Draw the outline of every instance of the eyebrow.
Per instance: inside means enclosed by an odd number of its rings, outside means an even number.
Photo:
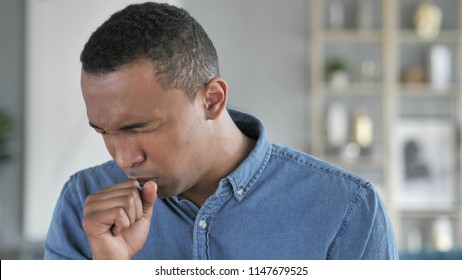
[[[145,127],[146,126],[150,123],[152,123],[149,121],[141,121],[143,122],[138,122],[125,125],[117,129],[117,131],[123,131],[128,130]],[[105,131],[105,130],[96,125],[91,122],[89,122],[89,124],[92,128],[100,130]]]

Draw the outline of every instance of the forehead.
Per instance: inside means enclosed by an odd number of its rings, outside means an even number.
[[[82,70],[81,79],[82,92],[87,110],[89,121],[101,127],[112,127],[117,125],[121,125],[125,122],[144,120],[153,116],[161,116],[166,114],[173,107],[177,106],[182,99],[186,99],[185,94],[179,94],[177,90],[164,90],[158,81],[153,65],[150,62],[143,61],[125,66],[116,71],[102,75],[92,75]]]
[[[81,83],[83,94],[89,94],[94,93],[91,91],[97,89],[104,90],[108,90],[112,88],[116,88],[126,86],[132,87],[135,84],[143,85],[148,84],[151,86],[155,85],[157,78],[153,64],[148,61],[143,60],[136,63],[128,64],[121,67],[117,70],[112,72],[101,74],[94,74],[86,72],[82,69],[81,74]]]

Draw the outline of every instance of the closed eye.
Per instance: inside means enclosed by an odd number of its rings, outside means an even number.
[[[145,121],[147,122],[142,122],[134,123],[122,126],[122,127],[117,130],[121,131],[132,131],[141,130],[144,128],[148,127],[151,122],[149,121]]]
[[[140,122],[128,124],[121,127],[114,132],[124,132],[129,134],[142,133],[150,132],[161,126],[163,122],[156,123],[151,121],[147,121],[143,122]],[[107,131],[94,124],[90,122],[89,123],[89,124],[96,132],[100,134],[104,134],[108,133]]]
[[[94,124],[90,122],[89,123],[89,124],[96,132],[100,134],[104,134],[105,133],[104,129],[101,128]]]

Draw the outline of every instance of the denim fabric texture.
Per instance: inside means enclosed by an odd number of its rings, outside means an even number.
[[[133,259],[348,259],[397,259],[398,255],[391,223],[381,198],[371,183],[347,171],[304,153],[271,143],[261,122],[254,117],[240,112],[229,110],[234,121],[245,134],[257,140],[255,148],[234,172],[221,180],[216,192],[199,208],[181,195],[158,200],[155,205],[150,233],[143,248]],[[45,243],[45,259],[92,259],[92,254],[82,224],[84,203],[87,195],[105,187],[127,180],[127,177],[113,160],[101,165],[81,171],[71,176],[63,188],[57,203]]]

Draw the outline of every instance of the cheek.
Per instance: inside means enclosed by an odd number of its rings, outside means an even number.
[[[190,158],[190,160],[194,161],[198,161],[207,156],[207,152],[210,147],[207,141],[208,137],[207,136],[208,131],[204,128],[203,124],[198,123],[189,127],[189,130],[185,130],[184,139],[184,144],[185,148],[183,151],[186,157]]]
[[[139,152],[142,152],[148,161],[153,162],[157,165],[167,164],[170,158],[175,155],[175,151],[176,147],[175,143],[176,141],[174,136],[170,137],[167,135],[160,135],[155,133],[153,134],[148,133],[139,135],[136,141]]]
[[[198,151],[197,142],[198,144],[197,137],[193,129],[192,131],[189,126],[179,126],[178,129],[170,131],[160,139],[146,143],[144,147],[148,150],[149,155],[147,156],[154,159],[159,164],[165,166],[170,166],[176,169],[183,169],[195,163],[195,156]]]

